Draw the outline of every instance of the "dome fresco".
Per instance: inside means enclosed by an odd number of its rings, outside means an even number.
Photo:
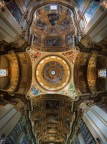
[[[55,91],[60,90],[65,87],[68,83],[70,78],[71,72],[70,68],[68,64],[65,60],[58,56],[56,56],[52,55],[54,56],[49,56],[42,59],[38,64],[36,70],[36,78],[39,84],[45,89],[51,91]]]

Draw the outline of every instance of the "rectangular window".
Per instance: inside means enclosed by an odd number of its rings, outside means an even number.
[[[106,69],[101,69],[99,70],[98,71],[98,77],[101,77],[106,78],[107,74]]]
[[[88,24],[89,22],[94,15],[99,6],[100,6],[99,3],[97,3],[92,0],[91,0],[89,5],[85,13],[85,17]]]
[[[8,76],[8,70],[6,69],[0,69],[0,77],[4,77]]]
[[[50,5],[50,10],[57,10],[58,8],[58,6],[56,5]]]

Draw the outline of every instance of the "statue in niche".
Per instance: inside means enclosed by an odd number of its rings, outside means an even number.
[[[45,31],[47,27],[45,23],[41,20],[38,20],[36,23],[36,27],[43,31]]]
[[[60,17],[59,14],[55,13],[50,13],[49,15],[48,13],[48,18],[52,26],[55,26],[56,25],[59,18]]]
[[[46,46],[60,46],[61,44],[61,42],[60,37],[48,37],[50,38],[46,38]]]

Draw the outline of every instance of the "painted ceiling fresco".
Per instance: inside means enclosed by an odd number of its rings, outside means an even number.
[[[59,4],[48,4],[37,9],[34,14],[34,18],[31,27],[32,36],[33,38],[32,43],[32,47],[28,52],[30,55],[32,62],[32,64],[33,78],[31,87],[28,93],[29,96],[34,97],[43,94],[54,92],[58,94],[67,95],[75,99],[77,95],[81,95],[81,92],[75,87],[75,83],[74,81],[77,81],[76,73],[74,73],[74,69],[75,69],[74,65],[75,63],[82,64],[83,60],[79,59],[78,58],[78,51],[73,49],[72,48],[74,43],[75,23],[72,17],[73,13],[72,10],[66,7]],[[90,20],[99,6],[96,2],[92,1],[87,8],[85,15],[87,22]],[[79,7],[80,12],[84,8],[84,4],[86,4],[86,1],[82,0],[82,1],[78,0]],[[84,81],[81,80],[81,87],[84,87]],[[78,68],[81,69],[79,70],[84,69],[85,65]],[[84,59],[84,60],[88,58],[87,54],[86,56],[85,54]],[[86,92],[87,88],[85,89],[81,89]],[[71,77],[68,81],[67,77]],[[63,82],[63,77],[65,82],[64,84]],[[55,52],[54,55],[52,52]],[[81,79],[81,74],[80,77]],[[80,80],[79,78],[78,81]],[[75,80],[74,79],[75,76]]]
[[[45,51],[49,51],[50,49],[54,47],[53,51],[58,51],[58,47],[59,49],[59,51],[63,51],[65,46],[67,45],[68,46],[67,49],[70,49],[73,45],[73,40],[75,29],[74,20],[73,22],[72,15],[72,10],[64,6],[62,6],[58,4],[48,4],[50,5],[42,6],[42,7],[37,9],[34,14],[34,19],[32,23],[31,30],[33,34],[33,43],[34,49],[38,49],[39,51],[39,47],[36,46],[38,46],[42,47],[41,50]],[[57,48],[57,49],[55,48],[56,46]],[[63,46],[63,50],[62,48]]]
[[[73,50],[66,52],[62,52],[58,54],[56,52],[53,56],[51,52],[50,55],[47,56],[44,52],[40,52],[33,50],[29,49],[28,52],[31,58],[32,64],[32,73],[33,71],[32,79],[33,77],[31,87],[27,95],[32,98],[41,94],[46,94],[48,90],[48,93],[55,93],[65,95],[67,95],[75,99],[76,95],[79,94],[75,88],[74,83],[73,77],[69,77],[72,76],[73,72],[74,63],[78,53],[77,52]]]

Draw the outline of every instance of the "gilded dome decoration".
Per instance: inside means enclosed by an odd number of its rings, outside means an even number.
[[[41,60],[40,61],[37,66],[36,71],[36,77],[37,81],[42,88],[43,86],[43,89],[51,91],[56,91],[60,90],[65,87],[68,83],[70,79],[71,71],[69,66],[67,62],[68,61],[66,61],[62,58],[58,56],[50,56],[46,57]]]

